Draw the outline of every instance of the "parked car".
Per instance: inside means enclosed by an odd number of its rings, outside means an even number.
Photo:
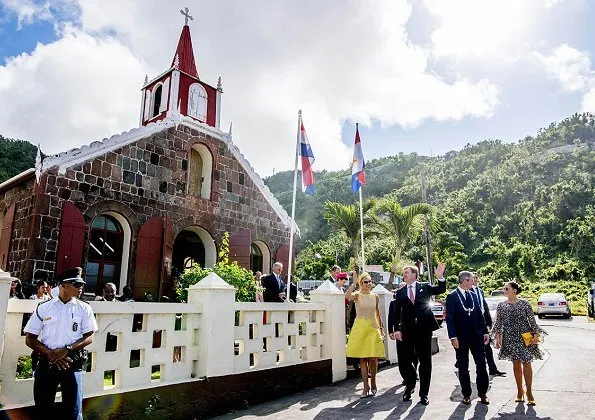
[[[485,297],[485,300],[488,306],[493,323],[496,319],[496,310],[499,303],[507,300],[507,298],[503,296],[488,296],[490,297]]]
[[[446,308],[444,302],[440,301],[431,301],[430,304],[431,309],[437,321],[439,326],[441,326],[445,318],[446,312]]]
[[[499,289],[492,291],[491,294],[492,297],[500,296],[504,296],[504,291],[500,289]]]
[[[546,315],[561,315],[566,318],[571,318],[571,311],[566,298],[564,294],[560,293],[546,293],[539,296],[537,304],[537,313],[539,318],[542,319]]]

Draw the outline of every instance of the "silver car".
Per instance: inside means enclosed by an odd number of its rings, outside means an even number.
[[[496,321],[496,310],[499,303],[507,300],[508,299],[504,296],[488,296],[490,297],[485,297],[485,300],[488,306],[489,311],[492,319],[492,323]]]
[[[546,315],[561,315],[566,318],[571,318],[571,311],[566,298],[564,294],[560,293],[545,293],[539,296],[537,304],[537,313],[539,318],[542,319]]]

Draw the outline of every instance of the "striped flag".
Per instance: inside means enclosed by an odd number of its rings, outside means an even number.
[[[356,130],[354,150],[353,156],[352,179],[352,189],[353,193],[357,192],[361,186],[365,185],[365,174],[364,170],[365,164],[361,144],[358,127],[356,123]]]
[[[314,184],[315,180],[311,165],[313,164],[315,160],[309,142],[303,123],[302,121],[300,124],[300,134],[299,132],[300,140],[299,155],[301,156],[302,176],[303,191],[307,194],[314,195]]]

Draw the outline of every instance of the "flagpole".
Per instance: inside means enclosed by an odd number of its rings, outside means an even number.
[[[365,266],[364,245],[364,235],[363,214],[362,193],[363,186],[360,186],[359,191],[359,199],[360,219],[360,223],[361,245],[361,257],[362,263],[360,275],[365,271]]]
[[[297,129],[294,171],[293,189],[292,198],[291,223],[290,233],[289,254],[287,272],[287,277],[288,279],[286,287],[286,297],[285,301],[289,303],[290,294],[290,290],[292,267],[293,246],[294,240],[294,225],[297,184],[298,166],[298,161],[300,142],[300,133],[302,121],[302,111],[298,110],[298,125]]]

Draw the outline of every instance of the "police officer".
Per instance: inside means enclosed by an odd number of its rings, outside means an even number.
[[[85,283],[81,276],[82,269],[78,267],[62,273],[58,296],[37,306],[25,328],[27,346],[31,348],[39,360],[34,374],[34,399],[38,418],[52,418],[53,407],[58,383],[61,387],[64,414],[59,418],[70,419],[82,419],[82,366],[85,360],[83,349],[92,343],[94,333],[98,328],[91,307],[78,299],[81,288]]]

